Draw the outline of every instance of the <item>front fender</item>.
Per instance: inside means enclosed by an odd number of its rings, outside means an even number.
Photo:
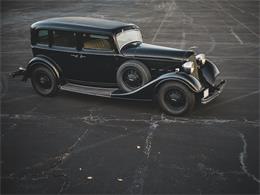
[[[170,73],[163,75],[160,77],[158,77],[162,79],[157,83],[157,85],[155,87],[156,92],[162,84],[169,81],[176,81],[182,83],[188,87],[191,90],[196,93],[200,92],[203,88],[201,84],[198,79],[197,79],[192,75],[182,72],[172,72],[174,73]]]
[[[206,63],[201,67],[201,71],[202,75],[205,79],[211,86],[215,86],[216,83],[216,79],[217,77],[220,73],[219,69],[217,67],[214,63],[209,60],[206,60]]]
[[[203,90],[203,88],[199,81],[193,76],[182,72],[171,72],[173,73],[169,73],[162,75],[146,84],[137,90],[126,93],[123,92],[119,90],[116,91],[111,94],[111,97],[115,98],[126,99],[131,99],[146,100],[153,99],[154,95],[155,94],[156,94],[161,85],[165,83],[165,82],[172,81],[180,82],[187,86],[189,89],[195,93],[198,93]]]

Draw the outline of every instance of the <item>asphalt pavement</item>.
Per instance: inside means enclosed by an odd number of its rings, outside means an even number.
[[[2,0],[1,47],[1,193],[24,194],[34,193],[65,194],[224,194],[258,194],[260,182],[259,175],[259,50],[259,0],[212,0],[208,1],[190,0],[108,0],[36,1]],[[205,53],[220,69],[222,78],[227,79],[227,84],[222,94],[215,100],[207,105],[198,105],[192,114],[181,117],[173,117],[164,114],[155,103],[149,102],[114,100],[64,92],[60,92],[56,97],[48,98],[41,97],[33,91],[30,81],[25,83],[8,77],[9,73],[26,64],[32,56],[30,46],[30,25],[38,20],[62,16],[84,16],[111,19],[134,23],[142,28],[144,42],[183,49],[193,48],[197,53]]]

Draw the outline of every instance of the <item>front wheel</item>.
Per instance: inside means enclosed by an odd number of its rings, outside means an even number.
[[[32,70],[31,78],[31,82],[33,87],[37,93],[43,96],[52,96],[56,94],[58,90],[57,80],[53,72],[49,69],[45,67],[41,66],[39,66]]]
[[[186,86],[181,83],[175,82],[167,82],[160,87],[158,93],[158,101],[160,106],[166,113],[177,116],[178,115],[182,115],[191,111],[193,108],[195,104],[195,96]]]

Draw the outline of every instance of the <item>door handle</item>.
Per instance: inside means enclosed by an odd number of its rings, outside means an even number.
[[[79,57],[80,58],[86,58],[86,56],[81,54]]]
[[[80,56],[77,54],[71,54],[70,56],[77,58]]]

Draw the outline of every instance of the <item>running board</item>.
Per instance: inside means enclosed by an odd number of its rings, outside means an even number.
[[[62,90],[72,92],[83,94],[97,96],[104,97],[108,97],[110,98],[112,93],[117,90],[119,89],[115,88],[104,88],[88,86],[81,85],[70,83],[63,85],[59,88]]]

